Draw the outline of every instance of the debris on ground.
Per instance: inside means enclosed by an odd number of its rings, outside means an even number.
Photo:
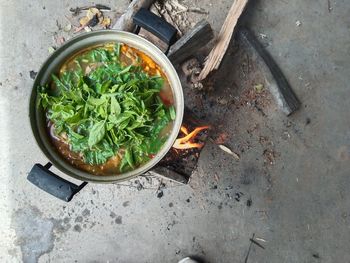
[[[229,135],[227,132],[222,132],[217,135],[215,140],[213,141],[217,144],[223,144],[227,142],[230,136]]]
[[[178,31],[181,37],[189,28],[195,24],[188,15],[188,13],[192,12],[200,14],[205,15],[209,14],[209,12],[202,8],[194,7],[190,7],[185,5],[177,0],[169,0],[165,1],[163,0],[159,0],[151,7],[151,11],[159,15],[166,21],[174,26]]]
[[[90,8],[95,8],[100,10],[103,11],[109,11],[112,9],[109,7],[104,5],[98,4],[91,6],[78,7],[74,8],[70,8],[70,12],[72,12],[72,15],[75,16],[79,15],[82,11],[92,9]]]
[[[239,192],[235,193],[235,200],[238,202],[240,202],[241,198],[244,194],[242,192]]]
[[[29,71],[30,78],[34,80],[36,77],[38,72],[37,72],[33,70]]]
[[[53,38],[54,38],[54,41],[57,47],[62,45],[65,41],[65,38],[62,36],[58,36],[60,35],[55,34]]]
[[[72,28],[72,26],[69,22],[67,25],[63,27],[63,29],[65,32],[69,32]]]
[[[79,26],[75,28],[74,32],[76,33],[82,31],[80,30],[91,31],[93,27],[98,27],[95,29],[109,28],[111,24],[111,18],[105,16],[102,10],[112,10],[108,7],[103,5],[93,5],[95,6],[84,7],[78,8],[80,7],[72,8],[69,10],[72,12],[73,16],[77,16],[83,12],[81,11],[86,11],[85,16],[80,17],[79,20]],[[67,29],[69,32],[69,25],[66,26],[68,27],[63,29],[66,31]]]
[[[271,165],[275,164],[276,153],[275,152],[273,149],[265,149],[263,153],[264,159],[264,163],[270,164]]]
[[[264,88],[264,85],[260,83],[261,84],[258,84],[254,85],[254,88],[257,93],[261,93]]]
[[[49,55],[50,54],[55,53],[53,52],[57,49],[55,47],[51,46],[48,48]]]
[[[260,244],[260,243],[255,240],[257,239],[251,238],[250,241],[259,247],[263,249],[265,249],[265,247]]]
[[[203,85],[198,79],[198,77],[201,71],[201,66],[199,62],[196,58],[192,58],[182,63],[181,67],[184,74],[185,74],[186,80],[187,83],[190,88],[198,90],[202,90],[203,89]]]
[[[251,207],[252,203],[252,199],[250,198],[249,198],[246,203],[247,207]]]
[[[237,160],[241,159],[240,158],[240,156],[236,153],[234,152],[230,149],[224,145],[220,144],[221,145],[218,145],[220,149],[227,153],[231,155]]]
[[[164,194],[163,191],[164,190],[157,190],[156,194],[157,198],[162,198]]]
[[[135,180],[134,183],[135,186],[138,191],[142,191],[140,190],[144,189],[144,185],[139,181],[141,180]]]
[[[239,107],[249,106],[258,110],[266,108],[271,102],[271,100],[268,93],[264,87],[263,84],[257,84],[252,88],[246,89],[240,94],[239,98],[234,101],[235,106],[236,104],[236,109],[241,108]]]
[[[161,179],[160,181],[155,193],[156,193],[157,198],[162,198],[164,194],[163,190],[165,187],[165,185]]]
[[[256,237],[255,240],[263,242],[266,242],[266,240],[262,238]]]

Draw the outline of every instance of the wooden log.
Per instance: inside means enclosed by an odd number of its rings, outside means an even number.
[[[251,31],[246,28],[241,28],[238,32],[239,39],[243,42],[246,46],[258,59],[260,69],[264,72],[264,75],[268,84],[269,84],[269,89],[275,100],[279,108],[288,116],[300,108],[301,103],[298,99],[281,70],[266,49],[262,46],[258,40]]]
[[[134,30],[133,17],[140,8],[144,8],[148,9],[150,7],[154,0],[133,0],[128,7],[126,11],[116,22],[113,26],[112,29],[126,31],[131,32]]]
[[[236,26],[239,18],[243,12],[249,0],[235,0],[230,9],[221,29],[219,33],[218,40],[214,47],[208,56],[203,69],[199,77],[200,81],[201,80],[205,79],[211,71],[218,69],[227,49]]]
[[[182,62],[189,57],[195,52],[202,47],[211,40],[212,40],[214,36],[213,31],[209,23],[205,20],[201,20],[200,22],[196,24],[193,28],[177,41],[170,49],[168,55],[169,59],[171,60],[173,64],[177,64]]]

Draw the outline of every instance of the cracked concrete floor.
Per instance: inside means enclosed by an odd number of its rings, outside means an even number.
[[[28,103],[32,82],[29,75],[30,70],[37,70],[48,55],[48,47],[52,46],[52,36],[57,29],[56,20],[63,24],[72,4],[68,1],[49,2],[1,1],[0,18],[0,146],[0,195],[0,227],[0,262],[175,262],[186,255],[197,255],[207,262],[244,262],[252,234],[267,241],[260,241],[266,249],[253,246],[247,262],[349,262],[350,200],[348,189],[350,185],[350,122],[348,109],[350,45],[349,19],[350,3],[344,0],[329,0],[330,10],[327,1],[303,1],[259,0],[252,2],[242,22],[250,26],[256,34],[261,34],[262,41],[282,68],[303,105],[302,109],[289,118],[280,113],[267,93],[262,109],[265,117],[251,107],[251,101],[244,96],[255,84],[244,78],[244,63],[238,58],[236,45],[232,44],[220,70],[213,79],[214,92],[206,96],[213,99],[232,91],[234,103],[219,121],[228,138],[226,143],[241,155],[241,160],[234,161],[210,142],[203,151],[199,166],[190,186],[167,185],[162,198],[156,198],[154,189],[139,190],[122,185],[102,185],[90,184],[69,203],[64,203],[35,188],[26,181],[26,175],[34,163],[47,161],[36,145],[28,122]],[[206,0],[191,3],[209,10],[208,21],[218,30],[231,3],[227,0],[218,2]],[[100,3],[116,7],[117,11],[122,12],[128,3],[120,0],[118,4],[107,0]],[[73,6],[86,5],[84,1],[76,1]],[[235,200],[237,192],[240,196],[239,201]],[[206,113],[216,115],[215,111]]]

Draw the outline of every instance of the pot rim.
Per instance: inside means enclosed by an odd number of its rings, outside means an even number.
[[[178,74],[170,61],[162,51],[152,43],[145,39],[135,34],[123,31],[113,30],[100,30],[81,34],[67,41],[45,60],[40,69],[33,84],[30,100],[29,108],[29,114],[32,131],[37,143],[42,151],[51,162],[62,172],[78,180],[100,183],[107,183],[124,181],[145,173],[153,167],[163,158],[173,145],[179,133],[182,122],[184,110],[184,100],[182,86]],[[143,165],[134,170],[124,173],[116,175],[101,176],[92,174],[79,169],[69,163],[58,153],[48,137],[47,131],[42,122],[43,118],[41,110],[37,108],[37,87],[46,83],[49,79],[49,75],[54,72],[72,55],[87,47],[101,43],[107,43],[110,42],[119,42],[124,43],[140,50],[149,56],[160,66],[167,77],[173,93],[174,99],[174,104],[176,111],[176,115],[173,127],[169,136],[162,148],[155,156],[155,157]]]

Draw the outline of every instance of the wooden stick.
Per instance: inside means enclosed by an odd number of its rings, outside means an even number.
[[[133,17],[140,8],[149,8],[153,2],[153,0],[133,0],[128,7],[126,11],[116,22],[113,26],[112,29],[113,29],[132,32],[134,28],[133,19],[132,20]]]
[[[202,80],[206,78],[211,71],[218,69],[227,49],[236,26],[239,18],[243,12],[249,0],[235,0],[231,7],[227,16],[219,33],[218,40],[214,47],[211,51],[206,60],[204,67],[199,76],[199,79]]]
[[[196,24],[193,28],[182,37],[170,48],[168,56],[170,60],[171,60],[173,64],[177,64],[183,61],[195,53],[199,49],[211,40],[214,36],[213,31],[209,23],[205,20],[201,20],[200,22]]]

